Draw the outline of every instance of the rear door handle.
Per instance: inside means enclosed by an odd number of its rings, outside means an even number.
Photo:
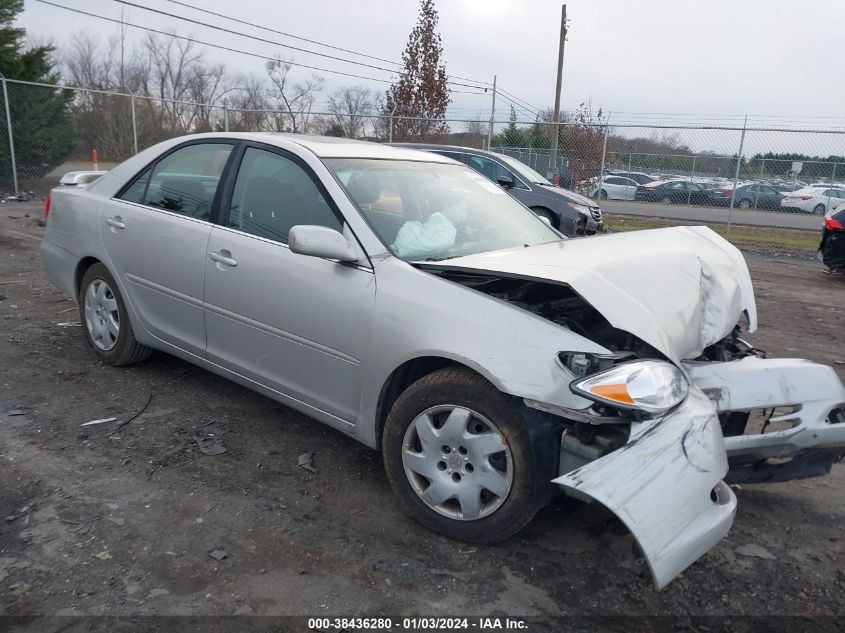
[[[122,230],[126,228],[126,224],[122,222],[122,218],[120,216],[116,216],[113,218],[107,218],[105,222],[108,225],[113,228]]]
[[[216,252],[211,252],[209,255],[209,259],[214,262],[227,266],[232,267],[237,267],[238,261],[231,257],[231,253],[227,250],[223,249],[223,250]]]

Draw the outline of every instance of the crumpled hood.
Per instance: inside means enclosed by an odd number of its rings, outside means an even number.
[[[703,349],[729,335],[744,311],[748,313],[749,331],[756,330],[756,308],[751,281],[745,260],[737,249],[707,227],[676,227],[568,240],[527,248],[503,250],[451,259],[437,267],[453,269],[476,270],[567,284],[601,313],[614,327],[630,332],[677,362],[699,356]]]

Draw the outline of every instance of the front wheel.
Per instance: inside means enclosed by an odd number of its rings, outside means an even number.
[[[600,199],[606,200],[608,198],[608,194],[606,190],[602,189],[600,192]]]
[[[151,349],[138,343],[135,338],[128,316],[126,307],[116,282],[104,265],[97,263],[88,268],[83,277],[80,287],[78,299],[80,318],[86,337],[96,356],[106,364],[115,366],[131,364],[145,360],[151,354]]]
[[[507,538],[528,524],[541,506],[537,492],[542,483],[527,429],[513,402],[480,376],[464,368],[447,368],[425,376],[409,387],[398,399],[389,413],[382,440],[383,456],[388,479],[404,510],[424,526],[449,538],[472,543],[491,543]]]

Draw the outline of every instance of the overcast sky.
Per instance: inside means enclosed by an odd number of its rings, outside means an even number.
[[[631,119],[635,113],[689,113],[725,122],[743,114],[788,115],[790,120],[807,121],[811,117],[840,116],[845,98],[845,82],[840,81],[844,49],[845,0],[707,0],[568,0],[570,30],[564,67],[563,107],[571,110],[585,100]],[[504,89],[535,107],[549,107],[553,102],[561,3],[548,0],[438,0],[440,27],[448,73],[490,82],[495,73]],[[195,5],[304,37],[398,61],[416,19],[417,0],[182,0]],[[20,21],[32,37],[51,39],[60,49],[72,33],[86,30],[104,38],[115,33],[116,25],[28,0]],[[180,34],[270,56],[284,49],[218,32],[132,7],[123,7],[125,21],[158,28],[174,29]],[[333,53],[325,49],[208,16],[163,0],[136,0],[139,4],[245,31],[271,40]],[[287,50],[294,61],[375,77],[390,78],[387,73]],[[208,60],[224,62],[232,72],[264,73],[260,60],[209,48]],[[454,93],[451,113],[469,116],[490,110],[490,95]],[[122,6],[113,0],[53,0],[59,3],[119,19]],[[328,76],[321,100],[338,86],[358,83],[383,91],[385,84]],[[501,101],[497,118],[507,118],[508,105]],[[649,120],[666,117],[648,114]]]

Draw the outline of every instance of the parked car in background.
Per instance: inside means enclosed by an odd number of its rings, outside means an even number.
[[[599,197],[603,199],[634,200],[636,191],[639,183],[629,178],[616,175],[608,175],[600,184],[600,192],[599,189],[599,183],[596,183],[588,193],[589,197]]]
[[[825,267],[827,272],[834,274],[845,274],[845,204],[841,204],[825,214],[822,237],[819,247],[819,255]]]
[[[554,185],[543,176],[528,166],[509,156],[466,147],[423,144],[397,143],[392,146],[423,150],[456,160],[470,167],[501,187],[540,217],[545,218],[552,226],[568,236],[594,235],[606,231],[601,209],[595,201],[579,194]]]
[[[717,205],[729,205],[732,199],[735,207],[742,209],[780,209],[784,194],[771,186],[758,183],[746,183],[741,185],[734,191],[731,186],[715,188],[709,192],[710,201]]]
[[[845,189],[826,187],[815,187],[809,186],[784,195],[781,201],[781,208],[818,215],[823,215],[845,201]]]
[[[704,184],[683,180],[664,180],[638,186],[635,193],[635,200],[680,204],[706,204],[710,201]]]
[[[608,176],[615,176],[627,178],[633,180],[639,185],[650,183],[656,181],[657,179],[647,173],[630,171],[625,171],[613,170],[608,172]]]
[[[725,480],[760,483],[825,474],[845,454],[845,390],[833,369],[801,359],[765,359],[741,337],[758,326],[751,278],[741,252],[707,227],[677,227],[569,241],[479,173],[432,153],[338,138],[262,133],[213,133],[170,139],[145,150],[88,184],[55,187],[40,249],[48,278],[78,305],[79,330],[97,360],[114,367],[141,362],[157,348],[294,408],[381,452],[388,481],[401,508],[422,525],[446,537],[481,545],[504,540],[523,529],[558,494],[594,501],[619,517],[633,536],[659,590],[711,548],[731,529],[738,499]],[[756,432],[750,415],[786,404],[789,431]],[[378,527],[350,516],[350,529],[365,540],[379,538]],[[136,372],[104,374],[108,381],[142,381]],[[342,481],[347,475],[327,462],[326,475]],[[526,558],[544,553],[530,544],[520,548]],[[379,200],[390,200],[391,210],[376,210]]]

